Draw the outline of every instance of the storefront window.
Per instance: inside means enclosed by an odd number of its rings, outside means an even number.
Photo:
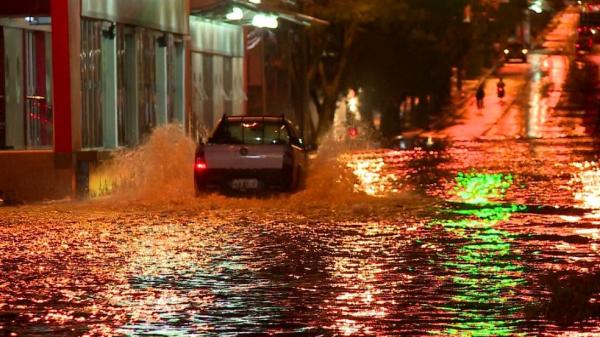
[[[137,66],[138,66],[137,58],[136,31],[134,27],[119,25],[117,31],[117,102],[119,146],[133,146],[137,145],[139,141],[138,118]]]
[[[197,139],[213,127],[223,114],[232,115],[243,114],[246,98],[244,87],[243,58],[243,36],[241,27],[195,17],[190,17],[191,46],[192,50],[191,66],[192,70],[191,88],[192,100],[191,133]]]
[[[82,108],[81,110],[82,116],[82,146],[85,148],[94,148],[103,146],[102,99],[102,47],[102,22],[93,20],[82,20],[81,25],[81,99]]]
[[[0,73],[0,150],[15,149],[45,149],[52,147],[53,131],[51,88],[52,79],[50,33],[42,30],[38,31],[11,27],[0,27],[0,65],[2,69]]]
[[[138,34],[138,64],[137,68],[138,72],[138,88],[139,94],[138,98],[139,128],[140,135],[147,135],[156,125],[156,49],[157,45],[156,36],[153,32],[145,29],[139,29]]]
[[[196,137],[207,130],[211,130],[222,115],[238,115],[243,113],[243,109],[246,98],[243,87],[243,71],[242,58],[217,55],[211,55],[207,53],[196,52],[192,54],[192,98],[193,122],[192,132]]]
[[[118,24],[98,20],[84,19],[82,23],[82,136],[84,148],[135,146],[159,124],[167,122],[183,121],[184,98],[183,93],[183,57],[184,51],[182,38],[166,33],[143,28]]]

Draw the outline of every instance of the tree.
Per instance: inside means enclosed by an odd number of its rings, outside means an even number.
[[[317,137],[322,137],[332,126],[338,98],[347,77],[348,70],[357,49],[358,35],[375,25],[385,25],[403,18],[406,13],[406,1],[400,0],[302,0],[297,3],[303,13],[329,21],[329,25],[315,25],[307,28],[308,48],[307,46],[308,58],[307,76],[310,86],[311,96],[317,108],[319,119]]]
[[[369,100],[377,104],[376,108],[384,113],[384,121],[398,121],[398,110],[399,104],[407,99],[421,102],[413,115],[403,117],[414,125],[425,128],[448,98],[450,86],[451,69],[458,63],[468,46],[463,41],[468,40],[462,32],[465,0],[452,0],[441,2],[433,0],[406,1],[405,15],[402,20],[396,20],[385,25],[374,25],[370,27],[369,33],[360,35],[358,44],[361,48],[355,61],[356,67],[351,75],[351,82],[360,85],[377,98]],[[400,126],[384,125],[383,132],[396,133],[400,131]]]
[[[299,10],[306,14],[329,21],[329,25],[314,25],[306,28],[306,75],[312,99],[316,105],[319,116],[317,135],[321,137],[331,128],[340,94],[348,87],[364,87],[372,96],[369,101],[379,105],[378,109],[397,114],[397,104],[406,97],[412,97],[428,104],[421,104],[418,118],[423,126],[427,125],[432,114],[438,111],[449,95],[451,70],[454,66],[460,70],[467,64],[472,70],[471,75],[479,74],[481,67],[492,60],[492,42],[503,42],[508,35],[514,33],[516,25],[522,22],[527,0],[512,0],[508,3],[490,0],[297,0]]]

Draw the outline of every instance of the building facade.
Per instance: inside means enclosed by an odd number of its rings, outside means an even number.
[[[24,0],[16,2],[8,2],[0,7],[0,199],[14,198],[22,200],[41,200],[76,196],[78,192],[86,193],[90,166],[115,149],[140,144],[155,126],[173,122],[185,125],[186,100],[185,77],[189,2],[185,0]]]
[[[203,0],[19,0],[0,5],[0,199],[36,200],[55,199],[88,194],[90,170],[115,150],[140,145],[155,127],[170,123],[180,124],[195,141],[205,137],[222,115],[261,114],[282,114],[300,124],[303,112],[294,107],[294,92],[298,92],[287,70],[284,44],[295,29],[312,23],[310,18],[259,1]]]

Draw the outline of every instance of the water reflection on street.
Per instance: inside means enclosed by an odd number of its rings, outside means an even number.
[[[7,334],[61,336],[219,335],[296,333],[301,335],[460,336],[573,335],[574,331],[599,335],[597,310],[598,288],[586,294],[587,311],[566,323],[557,319],[552,277],[596,277],[598,269],[600,171],[597,162],[597,148],[591,138],[459,142],[442,152],[408,151],[365,151],[339,159],[355,179],[341,179],[329,186],[313,186],[295,196],[276,196],[264,199],[211,196],[180,198],[173,204],[127,201],[109,198],[80,203],[62,203],[1,209],[0,228],[0,329]],[[318,195],[337,189],[337,184],[349,184],[348,191],[367,186],[365,191],[386,192],[377,196],[340,196],[336,199],[319,200]],[[360,168],[371,173],[363,175],[356,172]]]
[[[0,208],[0,336],[235,336],[239,335],[362,336],[600,336],[600,146],[576,91],[564,91],[575,68],[562,55],[546,55],[528,65],[510,70],[530,72],[531,81],[523,82],[524,91],[483,138],[455,141],[442,149],[334,151],[316,159],[305,191],[292,195],[232,197],[216,194],[193,197],[190,159],[193,155],[193,142],[174,129],[159,130],[144,148],[124,157],[104,173],[118,175],[98,178],[99,185],[129,177],[125,190],[94,200]]]

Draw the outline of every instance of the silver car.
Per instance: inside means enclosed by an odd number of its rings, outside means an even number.
[[[200,144],[196,151],[195,158],[194,181],[197,194],[205,190],[215,188],[224,188],[243,191],[271,188],[275,188],[287,191],[296,191],[302,186],[307,170],[307,164],[306,153],[302,138],[298,136],[295,127],[282,116],[223,116],[212,135],[205,144]]]

